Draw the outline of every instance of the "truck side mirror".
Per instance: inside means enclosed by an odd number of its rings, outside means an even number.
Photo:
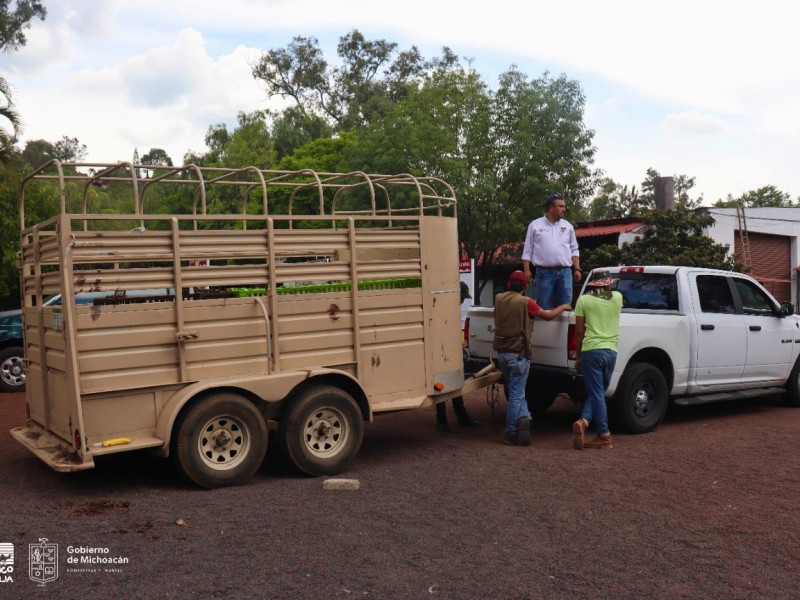
[[[795,314],[795,309],[794,305],[790,302],[786,301],[781,304],[779,311],[779,316],[784,317],[790,315]]]

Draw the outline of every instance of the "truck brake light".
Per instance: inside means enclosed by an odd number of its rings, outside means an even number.
[[[641,267],[621,267],[619,271],[621,273],[643,273],[644,271],[644,267],[639,266]]]
[[[469,329],[470,319],[468,316],[465,320],[463,335],[463,347],[469,350]]]
[[[576,351],[575,332],[575,324],[570,324],[568,328],[568,338],[567,342],[568,354],[568,360],[575,360],[577,355]]]

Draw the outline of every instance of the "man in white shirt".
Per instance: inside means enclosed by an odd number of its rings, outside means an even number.
[[[547,309],[564,304],[572,304],[573,283],[581,280],[580,262],[578,244],[573,226],[563,218],[566,211],[565,202],[561,194],[556,193],[548,198],[545,205],[545,215],[531,222],[528,227],[522,255],[523,269],[529,282],[535,278],[535,298],[540,307]]]

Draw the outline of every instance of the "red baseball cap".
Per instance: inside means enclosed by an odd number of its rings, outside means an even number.
[[[512,272],[508,280],[508,284],[507,285],[508,289],[524,289],[528,284],[528,279],[524,272],[519,270],[515,270],[517,271]]]

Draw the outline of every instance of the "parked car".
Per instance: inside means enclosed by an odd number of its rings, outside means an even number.
[[[11,392],[20,392],[25,390],[24,348],[22,318],[22,313],[20,309],[0,312],[0,391]],[[129,298],[145,299],[150,296],[160,296],[172,294],[172,290],[166,289],[154,289],[132,290],[125,292],[104,291],[82,292],[75,295],[76,304],[80,305],[91,304],[98,300],[103,301],[114,296],[122,296]],[[55,295],[45,302],[46,306],[61,305],[61,295]]]
[[[23,345],[22,318],[20,309],[0,312],[0,390],[9,392],[25,390],[25,375],[23,358],[24,354]]]

